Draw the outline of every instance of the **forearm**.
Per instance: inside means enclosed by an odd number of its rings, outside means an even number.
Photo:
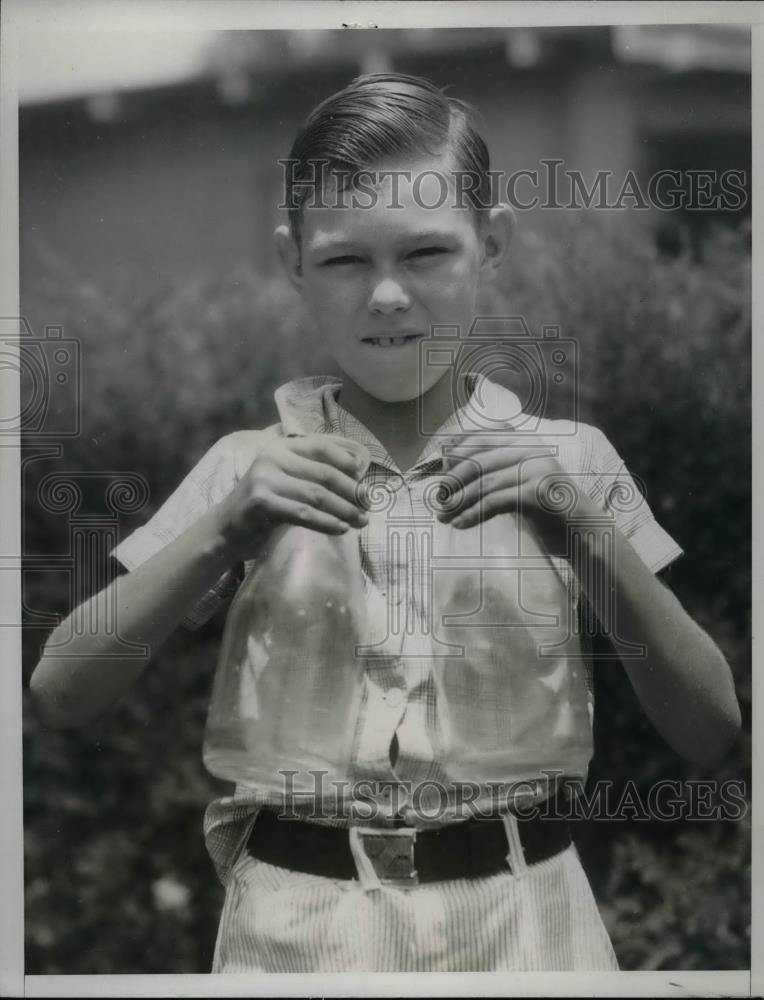
[[[97,716],[124,694],[135,682],[189,609],[219,578],[235,559],[218,531],[217,508],[213,509],[176,539],[131,572],[116,579],[65,619],[48,638],[42,656],[31,677],[30,688],[35,705],[43,721],[54,727],[78,726]],[[87,622],[87,629],[77,624]]]
[[[724,755],[740,729],[740,713],[730,668],[714,641],[692,620],[673,593],[656,578],[619,530],[603,528],[582,533],[574,564],[581,586],[600,622],[606,624],[617,651],[633,654],[635,645],[644,647],[643,656],[622,655],[622,662],[641,705],[663,737],[682,756],[699,763],[712,763]]]

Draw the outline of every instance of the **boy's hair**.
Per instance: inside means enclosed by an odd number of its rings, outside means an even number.
[[[326,99],[311,112],[296,137],[289,156],[290,169],[286,173],[286,201],[292,234],[299,245],[302,212],[306,202],[329,171],[349,179],[394,155],[438,156],[451,151],[456,171],[463,175],[461,200],[477,211],[489,208],[491,203],[488,148],[473,123],[475,112],[466,102],[450,97],[426,79],[398,73],[378,73],[358,76],[345,88]]]

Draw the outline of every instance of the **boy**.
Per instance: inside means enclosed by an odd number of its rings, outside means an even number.
[[[488,152],[465,107],[424,80],[392,74],[362,77],[315,109],[293,144],[287,191],[291,222],[274,234],[280,259],[338,365],[339,376],[299,379],[277,390],[278,426],[228,435],[213,446],[149,523],[114,550],[130,572],[115,581],[121,635],[156,651],[179,621],[194,628],[224,602],[237,586],[240,565],[254,566],[278,525],[294,524],[332,535],[356,529],[369,591],[391,600],[394,583],[424,575],[419,547],[397,554],[385,542],[386,513],[374,510],[373,495],[382,487],[411,523],[426,510],[425,495],[447,468],[451,491],[437,510],[436,523],[456,548],[476,525],[525,525],[525,538],[566,569],[571,592],[586,599],[599,619],[616,622],[619,640],[644,646],[645,656],[623,662],[645,711],[673,748],[693,761],[710,762],[723,755],[741,725],[731,675],[719,650],[654,575],[681,553],[641,499],[620,510],[608,483],[636,493],[633,483],[604,434],[592,427],[542,419],[536,435],[513,434],[523,419],[516,396],[488,380],[428,362],[419,343],[436,327],[471,329],[479,289],[499,272],[511,237],[512,212],[489,199]],[[519,820],[520,806],[557,802],[555,780],[533,757],[534,726],[528,721],[512,750],[526,755],[524,798],[507,798],[499,815],[481,818],[486,789],[466,806],[453,794],[442,736],[445,705],[427,657],[399,655],[366,670],[362,705],[352,726],[354,775],[382,785],[399,781],[407,791],[390,802],[380,790],[373,818],[360,827],[352,800],[344,814],[290,803],[289,818],[277,815],[285,800],[246,785],[207,808],[206,843],[227,890],[214,958],[214,972],[615,970],[617,962],[565,823],[541,816]],[[109,638],[77,637],[63,659],[44,654],[30,684],[41,713],[52,725],[76,725],[103,710],[131,685],[149,661],[109,659]],[[556,765],[558,777],[582,777],[591,752],[590,716],[569,714]],[[591,710],[591,697],[573,657],[561,656],[547,690],[566,690]],[[468,693],[448,706],[454,724],[471,717],[477,739],[497,713]],[[507,682],[537,662],[516,628],[504,631]],[[561,487],[574,493],[577,515],[592,524],[569,552],[566,517],[554,500]],[[416,623],[425,613],[416,586],[404,594],[405,613]],[[423,807],[425,788],[444,793],[436,815]],[[566,591],[553,591],[552,611],[564,621]],[[499,747],[498,767],[515,774],[513,755]],[[503,427],[505,434],[486,433],[477,415]],[[369,463],[357,463],[358,444],[368,449]],[[557,729],[542,730],[543,744],[555,741]]]

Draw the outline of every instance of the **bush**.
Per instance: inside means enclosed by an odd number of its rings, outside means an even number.
[[[532,330],[554,322],[579,344],[581,416],[603,427],[634,473],[648,483],[651,508],[688,553],[670,572],[671,585],[690,612],[718,641],[732,665],[746,720],[750,719],[749,428],[750,352],[750,254],[745,232],[716,232],[697,260],[688,251],[668,260],[621,218],[604,223],[593,214],[573,222],[562,218],[555,242],[521,234],[502,285],[485,297],[484,311],[524,315]],[[203,850],[200,813],[221,787],[204,772],[200,758],[201,736],[222,623],[219,617],[196,634],[176,633],[151,669],[111,716],[79,733],[47,732],[28,710],[24,720],[28,973],[204,972],[209,969],[222,893]],[[312,336],[293,295],[281,280],[242,268],[232,274],[204,277],[152,291],[143,302],[114,304],[85,283],[42,278],[24,288],[24,312],[60,324],[83,344],[82,434],[66,445],[63,466],[74,473],[131,471],[142,474],[152,490],[147,506],[123,525],[124,533],[146,520],[204,451],[223,433],[276,420],[271,391],[289,378],[326,370],[330,362]],[[742,968],[748,966],[748,825],[705,822],[692,825],[583,824],[580,847],[623,968]],[[597,669],[596,753],[591,776],[644,787],[660,778],[710,776],[677,760],[644,719],[622,671],[607,662]],[[51,465],[39,460],[26,467],[25,545],[29,553],[57,553],[65,549],[66,522],[36,501],[36,487]],[[26,574],[25,607],[36,610],[68,612],[68,585],[54,574]],[[745,736],[712,777],[748,779],[749,743]],[[30,627],[24,631],[25,671],[31,672],[46,631]],[[102,484],[83,478],[84,504],[95,511],[102,502]]]

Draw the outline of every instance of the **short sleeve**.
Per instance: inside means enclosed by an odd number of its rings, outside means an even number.
[[[179,536],[234,489],[237,479],[231,436],[227,435],[216,442],[191,470],[177,488],[164,502],[147,523],[135,530],[109,553],[131,571]],[[187,629],[196,630],[230,600],[241,581],[241,566],[229,567],[180,621]]]
[[[658,523],[645,497],[645,491],[640,489],[616,450],[602,431],[590,425],[579,425],[581,432],[580,444],[581,448],[580,460],[587,492],[590,498],[611,514],[616,525],[630,543],[645,564],[653,573],[657,573],[683,554],[681,547]]]

